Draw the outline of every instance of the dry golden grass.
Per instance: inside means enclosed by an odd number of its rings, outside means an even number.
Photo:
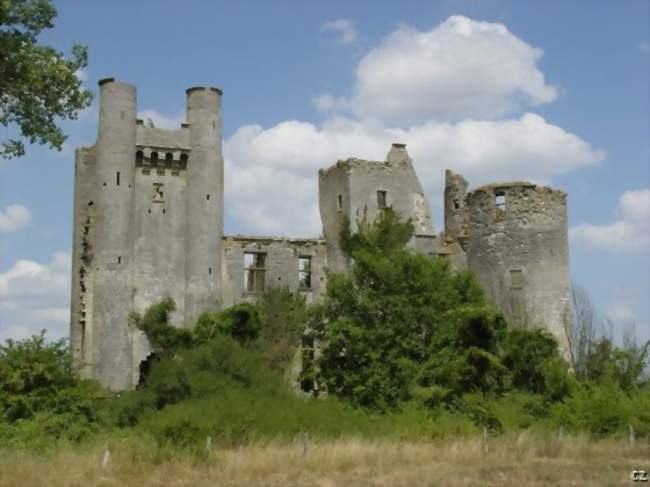
[[[417,486],[521,486],[558,485],[567,486],[630,485],[629,472],[636,469],[650,470],[650,447],[645,439],[631,448],[625,441],[612,439],[592,441],[585,437],[565,437],[559,443],[556,437],[533,436],[525,432],[488,439],[488,451],[485,455],[481,438],[444,439],[428,442],[354,439],[310,441],[307,456],[303,451],[303,441],[259,443],[230,449],[213,448],[208,455],[202,450],[194,454],[159,448],[144,440],[124,439],[109,439],[102,443],[73,448],[45,455],[0,450],[0,486],[205,486]],[[110,461],[104,468],[102,462],[103,453],[107,446],[111,453]]]

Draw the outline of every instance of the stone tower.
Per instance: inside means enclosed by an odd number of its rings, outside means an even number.
[[[489,184],[470,191],[465,197],[465,205],[457,210],[466,213],[460,220],[466,219],[468,240],[466,248],[468,268],[472,269],[493,303],[503,311],[511,325],[528,328],[544,327],[550,331],[559,342],[562,355],[568,358],[568,334],[571,325],[569,260],[566,203],[566,193],[546,187],[524,182]]]
[[[71,321],[71,345],[75,362],[82,376],[95,378],[112,390],[127,389],[138,383],[140,366],[149,354],[149,346],[142,332],[129,326],[128,317],[132,311],[142,312],[149,305],[166,297],[172,297],[178,307],[171,320],[176,327],[193,322],[201,310],[219,308],[221,299],[221,263],[223,228],[223,163],[221,148],[220,90],[213,88],[192,88],[187,91],[187,122],[174,131],[146,126],[137,118],[136,88],[109,78],[100,81],[100,108],[97,144],[76,150]]]
[[[433,253],[439,243],[434,232],[432,219],[424,193],[404,144],[394,143],[388,153],[385,161],[369,161],[353,158],[341,161],[330,167],[319,171],[319,204],[324,236],[328,244],[328,264],[330,272],[339,272],[347,270],[350,264],[348,258],[340,248],[339,239],[342,218],[345,215],[350,223],[352,232],[356,231],[356,222],[364,218],[373,223],[383,209],[391,207],[404,219],[410,218],[415,227],[415,235],[410,245],[424,252]]]

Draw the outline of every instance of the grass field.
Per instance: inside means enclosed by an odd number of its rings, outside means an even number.
[[[208,452],[204,446],[193,452],[158,447],[142,438],[108,439],[104,441],[42,454],[0,450],[0,486],[213,486],[391,486],[519,486],[558,485],[566,486],[631,485],[630,471],[641,469],[650,471],[650,447],[647,440],[639,440],[631,447],[626,440],[607,439],[595,441],[579,436],[541,436],[524,432],[488,439],[487,446],[480,437],[414,442],[391,440],[343,439],[322,441],[297,439],[293,442],[266,442],[225,449],[214,447]],[[107,448],[111,458],[105,458]]]

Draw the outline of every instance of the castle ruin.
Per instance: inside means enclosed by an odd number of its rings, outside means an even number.
[[[325,291],[328,273],[348,271],[351,263],[339,246],[340,223],[345,215],[354,229],[359,218],[375,219],[388,206],[416,226],[409,247],[431,256],[445,256],[455,269],[471,268],[494,304],[501,309],[514,326],[545,327],[558,339],[562,353],[568,355],[568,330],[571,324],[566,199],[565,192],[525,182],[492,184],[467,191],[469,185],[461,176],[446,170],[444,231],[436,235],[429,206],[404,144],[393,144],[385,161],[369,161],[351,158],[319,171],[319,203],[324,239],[224,235],[224,171],[222,151],[221,89],[198,86],[187,90],[187,121],[174,131],[150,127],[137,118],[136,87],[108,78],[100,81],[100,108],[97,144],[76,150],[75,173],[72,288],[70,341],[75,363],[82,376],[99,380],[105,386],[115,391],[133,388],[140,380],[140,368],[151,352],[144,333],[129,326],[128,316],[168,296],[175,300],[177,308],[170,318],[175,326],[190,326],[203,311],[221,309],[243,301],[253,300],[273,285],[303,293],[309,303],[318,300]]]

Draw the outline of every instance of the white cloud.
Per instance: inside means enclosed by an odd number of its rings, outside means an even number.
[[[317,204],[317,170],[332,164],[338,159],[350,157],[383,160],[392,142],[406,143],[428,198],[437,207],[442,200],[444,169],[450,168],[462,173],[475,185],[501,179],[525,179],[548,183],[552,177],[595,164],[604,157],[604,152],[591,147],[587,142],[530,112],[517,119],[494,121],[464,121],[457,123],[427,123],[406,129],[385,127],[378,123],[340,118],[330,119],[321,126],[299,121],[286,121],[266,129],[258,125],[243,126],[225,141],[227,209],[232,219],[238,222],[242,231],[281,234],[316,234],[321,231]]]
[[[69,317],[71,257],[68,253],[60,252],[54,254],[49,262],[44,264],[29,260],[19,260],[9,269],[0,273],[0,340],[11,338],[19,339],[37,333],[44,328],[48,330],[47,337],[52,338],[60,338],[68,335]]]
[[[616,220],[609,224],[601,225],[596,225],[585,223],[580,224],[570,229],[570,235],[573,242],[581,246],[592,249],[628,253],[646,252],[650,251],[650,188],[627,191],[620,197],[616,214]]]
[[[156,128],[171,129],[179,129],[181,123],[185,121],[186,115],[184,111],[182,111],[175,115],[169,116],[152,109],[151,109],[138,112],[137,117],[145,121],[145,126],[150,118]]]
[[[349,108],[349,101],[344,97],[337,97],[333,95],[329,94],[322,94],[312,99],[312,103],[318,111],[325,113],[333,113],[345,111]]]
[[[32,219],[31,214],[28,208],[19,204],[11,204],[0,210],[0,233],[14,233],[30,225]]]
[[[83,82],[87,81],[88,77],[88,72],[85,68],[80,68],[75,71],[75,75],[79,81]]]
[[[408,26],[402,26],[384,38],[380,45],[368,53],[360,62],[356,70],[356,82],[350,103],[356,115],[361,118],[372,117],[391,123],[410,124],[430,120],[457,120],[465,118],[485,118],[500,117],[526,105],[535,106],[551,102],[557,98],[559,89],[546,83],[537,63],[543,55],[543,50],[531,46],[515,36],[502,24],[475,21],[462,16],[453,16],[433,29],[423,32]]]
[[[348,44],[353,42],[357,39],[358,35],[352,20],[348,19],[336,19],[338,20],[326,21],[321,26],[321,30],[333,31],[339,34],[338,42],[342,44]]]

